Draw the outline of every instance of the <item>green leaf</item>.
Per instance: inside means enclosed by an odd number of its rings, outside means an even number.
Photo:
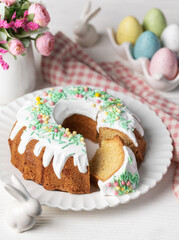
[[[7,40],[7,36],[4,32],[0,31],[0,41],[6,41]]]
[[[28,10],[30,5],[30,3],[28,2],[26,2],[22,4],[21,9],[22,10]]]
[[[5,14],[5,4],[4,3],[0,3],[0,12],[1,20],[4,20]]]
[[[14,34],[15,37],[20,39],[29,37],[35,34],[40,34],[45,32],[49,29],[46,27],[42,28],[39,28],[39,29],[35,31],[31,31],[27,32],[24,31],[20,34]]]
[[[35,15],[33,14],[28,15],[28,19],[27,17],[28,22],[32,22],[34,18]]]
[[[7,29],[2,28],[1,31],[2,32],[6,34],[8,38],[15,39],[14,35],[12,34],[11,29],[5,30]]]
[[[28,38],[24,38],[22,39],[21,40],[21,41],[26,49],[27,48],[28,48],[30,44],[30,39]]]

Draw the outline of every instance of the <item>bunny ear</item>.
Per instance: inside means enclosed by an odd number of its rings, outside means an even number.
[[[21,202],[23,202],[27,200],[27,198],[24,194],[24,193],[14,187],[9,184],[7,184],[3,187],[9,192],[9,194],[15,198],[17,200]]]
[[[26,197],[27,199],[28,197],[29,199],[30,195],[24,186],[21,182],[15,175],[11,175],[11,179],[13,186],[22,192]]]
[[[92,18],[96,16],[101,9],[100,7],[94,11],[86,16],[84,20],[86,24],[88,22],[92,19]]]
[[[83,20],[84,20],[84,19],[91,9],[91,1],[87,1],[87,3],[86,3],[84,8],[80,16],[80,19]]]

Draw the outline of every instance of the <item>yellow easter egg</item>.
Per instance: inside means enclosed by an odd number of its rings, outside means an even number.
[[[116,40],[118,44],[122,44],[124,42],[130,42],[134,45],[136,41],[139,36],[143,31],[142,27],[138,20],[135,17],[131,16],[127,16],[121,21],[117,30],[116,36]]]

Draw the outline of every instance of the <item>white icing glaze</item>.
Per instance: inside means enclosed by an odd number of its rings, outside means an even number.
[[[108,181],[103,182],[100,180],[98,181],[98,185],[102,194],[105,195],[115,195],[114,192],[114,186],[108,187],[110,186],[106,186],[113,181],[114,176],[117,178],[119,178],[122,173],[124,173],[124,171],[129,172],[133,175],[138,173],[137,165],[135,156],[131,149],[129,147],[125,146],[123,146],[123,148],[125,156],[123,164],[119,170],[112,176],[107,180]],[[136,185],[134,184],[130,186],[132,187],[130,188],[135,189],[136,187]],[[129,160],[130,156],[132,160],[132,162],[131,164]]]
[[[34,106],[35,102],[34,100],[30,101],[27,101],[23,107],[19,111],[17,115],[17,122],[15,126],[10,135],[10,139],[13,140],[22,127],[26,127],[26,129],[21,136],[21,140],[18,149],[19,153],[22,154],[24,153],[28,143],[33,139],[38,140],[34,148],[34,153],[37,157],[45,146],[43,157],[43,166],[46,167],[48,166],[53,158],[53,167],[54,171],[59,179],[62,170],[69,156],[73,155],[74,162],[74,166],[77,166],[81,173],[86,173],[88,164],[88,161],[86,152],[86,148],[83,144],[78,145],[72,144],[68,146],[65,146],[69,144],[68,138],[63,138],[63,144],[60,144],[51,138],[50,143],[47,139],[48,137],[48,133],[39,133],[38,135],[32,131],[29,127],[33,118],[33,114],[26,108]],[[59,100],[54,106],[49,106],[52,111],[50,115],[49,124],[54,124],[58,123],[63,124],[64,119],[74,114],[79,114],[84,115],[92,119],[97,122],[97,131],[101,127],[108,127],[116,129],[123,132],[133,141],[136,146],[138,145],[136,139],[135,135],[132,130],[135,129],[143,136],[143,130],[140,125],[136,118],[126,108],[122,115],[122,116],[126,121],[130,121],[130,123],[127,130],[121,127],[120,120],[114,122],[114,125],[111,127],[109,123],[105,123],[101,120],[104,118],[105,111],[102,107],[106,101],[98,97],[77,98],[73,95],[67,94],[67,96]],[[39,96],[44,99],[43,93]],[[72,89],[75,87],[69,87],[65,89]]]
[[[83,115],[92,119],[95,121],[96,121],[97,115],[99,111],[98,108],[96,108],[92,107],[92,102],[93,104],[94,100],[90,99],[85,100],[85,99],[78,100],[74,99],[75,100],[71,99],[67,98],[69,99],[63,100],[63,99],[59,101],[60,102],[56,104],[54,111],[54,118],[58,124],[62,124],[64,120],[74,114],[78,114]]]

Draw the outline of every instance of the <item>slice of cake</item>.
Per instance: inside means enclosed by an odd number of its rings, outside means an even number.
[[[104,195],[121,195],[127,193],[132,192],[134,188],[138,185],[139,179],[135,156],[131,149],[125,146],[124,145],[119,136],[116,135],[115,137],[110,139],[106,139],[101,142],[101,146],[96,152],[94,156],[90,162],[90,167],[91,181],[99,186],[100,189]]]

